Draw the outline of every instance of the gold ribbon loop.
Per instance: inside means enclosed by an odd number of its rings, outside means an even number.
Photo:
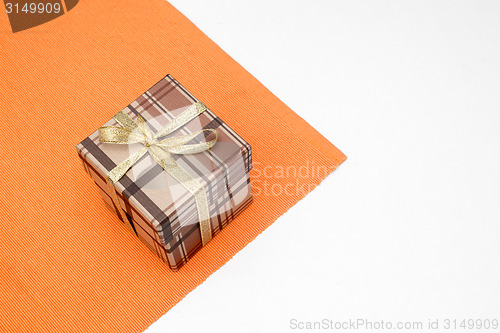
[[[106,177],[111,196],[117,208],[120,215],[129,228],[133,229],[121,208],[114,184],[125,175],[130,168],[142,157],[148,152],[156,162],[188,191],[194,196],[200,222],[200,229],[203,246],[210,241],[212,237],[208,200],[204,186],[198,181],[194,179],[182,168],[176,162],[170,154],[196,154],[212,148],[218,140],[218,132],[213,129],[205,129],[191,134],[158,140],[165,136],[182,127],[207,109],[203,103],[197,102],[181,113],[154,135],[151,129],[139,114],[136,122],[123,111],[119,112],[114,118],[122,127],[106,126],[99,128],[99,140],[104,143],[117,144],[125,144],[142,143],[144,147],[126,159],[109,172]],[[206,142],[195,144],[186,144],[198,136],[207,133],[215,133],[215,138]]]

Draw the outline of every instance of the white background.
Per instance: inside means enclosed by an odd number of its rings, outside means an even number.
[[[348,155],[348,159],[316,189],[153,325],[145,332],[299,332],[290,326],[290,319],[302,321],[365,319],[373,321],[424,321],[424,328],[429,318],[438,319],[441,326],[445,319],[500,318],[500,1],[342,1],[320,0],[171,0],[173,4],[243,66],[289,106]],[[307,266],[297,264],[306,261]]]

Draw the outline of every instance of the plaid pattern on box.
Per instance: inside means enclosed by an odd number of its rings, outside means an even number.
[[[94,180],[105,203],[119,216],[117,209],[123,210],[138,237],[175,271],[202,247],[196,204],[193,196],[181,185],[166,172],[147,154],[136,163],[115,185],[120,203],[120,207],[115,207],[105,180],[106,174],[125,159],[143,147],[141,144],[119,145],[99,142],[99,135],[97,130],[76,146],[85,169]],[[206,111],[167,137],[189,134],[204,129],[216,129],[219,134],[217,144],[211,149],[201,153],[189,155],[173,155],[177,163],[195,179],[202,183],[207,191],[212,230],[214,236],[252,202],[250,183],[248,173],[252,167],[251,146],[210,110]],[[143,117],[153,132],[157,132],[175,117],[198,100],[169,75],[155,85],[124,109],[131,118],[136,119],[138,114]],[[212,139],[213,134],[202,132],[192,143],[205,142]],[[115,120],[111,118],[104,126],[119,126]]]

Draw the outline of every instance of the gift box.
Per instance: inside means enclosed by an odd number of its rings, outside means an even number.
[[[86,171],[93,179],[104,202],[144,244],[175,271],[183,265],[252,202],[252,197],[249,174],[252,167],[251,146],[240,136],[173,78],[168,75],[143,94],[78,145],[77,150]]]

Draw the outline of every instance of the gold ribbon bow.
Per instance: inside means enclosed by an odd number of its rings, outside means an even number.
[[[118,165],[107,174],[106,179],[113,200],[122,218],[130,229],[132,228],[125,214],[122,210],[117,196],[114,184],[143,156],[148,152],[159,165],[194,196],[199,218],[202,243],[204,245],[210,241],[212,237],[207,195],[204,186],[198,181],[194,179],[182,168],[176,162],[171,154],[193,154],[205,151],[214,146],[218,138],[218,132],[213,129],[206,129],[187,135],[160,139],[183,126],[207,109],[203,103],[197,102],[181,113],[154,135],[143,118],[139,114],[135,122],[123,110],[113,117],[122,127],[106,126],[99,128],[99,140],[104,143],[125,144],[142,143],[144,147]],[[215,139],[203,143],[191,144],[186,144],[203,132],[211,132],[215,133]]]

